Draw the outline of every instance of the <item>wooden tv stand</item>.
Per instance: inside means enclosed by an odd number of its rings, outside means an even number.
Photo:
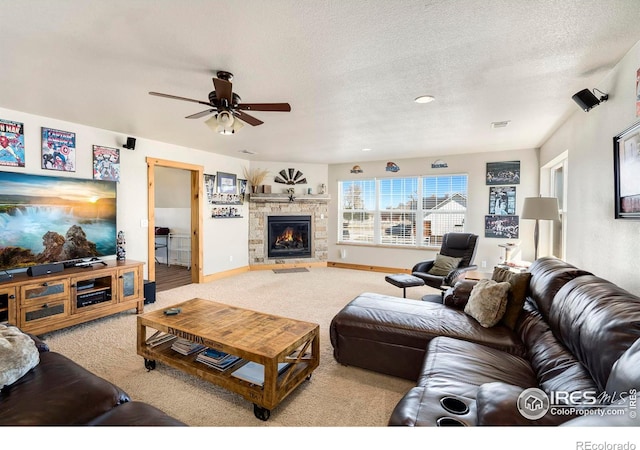
[[[0,283],[0,322],[5,321],[19,327],[22,331],[34,334],[42,334],[135,308],[138,314],[143,312],[144,305],[143,286],[143,262],[127,260],[123,261],[108,260],[104,264],[94,264],[84,267],[66,268],[63,272],[35,277],[31,277],[24,273],[14,275],[13,279]]]

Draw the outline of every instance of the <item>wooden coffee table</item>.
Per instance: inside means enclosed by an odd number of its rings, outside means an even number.
[[[206,380],[238,394],[254,404],[254,413],[260,420],[268,420],[271,410],[304,381],[310,379],[312,373],[319,364],[319,325],[311,323],[236,307],[212,301],[196,298],[171,306],[182,310],[178,315],[165,315],[166,308],[137,316],[137,353],[145,358],[145,366],[149,371],[156,368],[156,360]],[[149,337],[147,327],[201,344],[207,347],[241,357],[241,361],[222,371],[210,367],[196,360],[196,354],[183,355],[171,349],[172,341],[153,346],[146,344]],[[263,384],[254,384],[233,376],[233,372],[250,361],[261,364],[264,368]],[[278,373],[278,363],[290,363],[284,372]]]

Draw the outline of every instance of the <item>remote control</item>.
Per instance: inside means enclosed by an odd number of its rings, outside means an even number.
[[[180,313],[182,309],[178,308],[171,308],[164,311],[165,316],[166,315],[176,315]]]

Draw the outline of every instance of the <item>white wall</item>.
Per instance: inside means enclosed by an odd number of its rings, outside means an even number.
[[[147,166],[145,158],[151,157],[203,166],[205,173],[227,172],[241,175],[248,161],[210,153],[137,137],[136,150],[122,149],[127,136],[120,133],[6,109],[0,107],[0,118],[24,123],[25,139],[25,168],[13,168],[0,166],[1,170],[80,178],[92,178],[92,144],[120,148],[121,160],[121,180],[117,188],[118,200],[118,229],[125,231],[127,258],[147,262],[148,228],[143,224],[147,217]],[[209,217],[210,208],[203,198],[203,208],[205,215],[202,233],[204,248],[203,273],[207,275],[248,265],[248,253],[247,240],[248,230],[247,219],[248,205],[243,206],[243,219],[216,220]],[[65,173],[40,169],[41,126],[76,132],[76,172]],[[145,265],[145,278],[147,273],[147,265]]]
[[[607,279],[636,294],[640,294],[640,258],[640,221],[614,219],[614,194],[613,137],[639,120],[636,116],[636,74],[640,64],[640,41],[628,53],[597,86],[582,86],[591,89],[595,87],[609,94],[609,100],[586,113],[575,106],[575,111],[541,148],[540,157],[542,166],[564,151],[568,151],[567,248],[566,260],[603,278]],[[573,103],[570,98],[574,92],[567,92],[567,101]]]
[[[381,161],[358,163],[364,173],[350,174],[353,164],[329,165],[329,192],[332,198],[329,210],[329,261],[353,264],[410,269],[416,262],[433,258],[437,250],[392,248],[377,246],[343,245],[337,244],[338,230],[338,221],[337,182],[343,180],[371,178],[376,177],[460,174],[468,173],[469,189],[467,220],[465,231],[474,233],[480,236],[475,262],[480,266],[482,261],[487,261],[488,270],[498,263],[503,251],[497,244],[515,241],[511,240],[484,237],[484,217],[489,213],[489,188],[486,184],[486,163],[519,160],[521,165],[521,184],[516,185],[516,210],[519,216],[525,196],[538,196],[538,152],[534,149],[521,150],[398,160],[394,160],[401,170],[393,174],[385,171],[387,160]],[[533,260],[533,221],[521,220],[519,242],[521,242],[522,259]],[[447,163],[448,168],[432,169],[431,164],[439,159]],[[346,252],[345,258],[341,258],[341,249]]]

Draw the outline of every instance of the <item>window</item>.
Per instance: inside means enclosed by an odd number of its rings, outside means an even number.
[[[444,234],[451,231],[464,231],[467,203],[468,179],[467,175],[447,175],[442,176],[406,177],[345,181],[339,182],[339,242],[364,243],[379,245],[408,246],[440,246]]]
[[[343,223],[339,223],[339,233],[338,240],[352,242],[374,243],[374,221],[376,204],[375,193],[375,180],[361,180],[356,181],[347,181],[339,183],[340,200],[340,207],[339,220]]]

